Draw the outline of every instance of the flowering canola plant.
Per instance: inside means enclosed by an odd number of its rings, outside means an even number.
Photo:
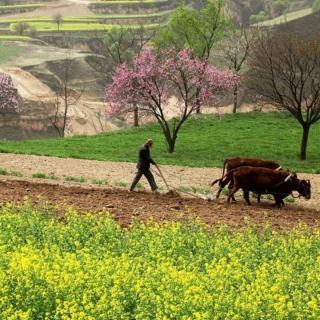
[[[209,229],[197,221],[141,224],[136,221],[129,229],[122,229],[106,214],[93,214],[79,215],[70,208],[63,221],[56,220],[48,210],[37,211],[28,205],[17,207],[8,205],[0,209],[0,319],[47,319],[76,320],[115,319],[302,319],[319,319],[320,279],[320,231],[301,228],[289,232],[277,233],[267,228],[263,231],[257,231],[251,227],[234,233],[224,227]]]

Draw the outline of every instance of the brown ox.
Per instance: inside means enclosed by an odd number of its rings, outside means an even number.
[[[311,199],[311,185],[309,180],[299,180],[296,174],[289,173],[285,171],[276,171],[271,169],[246,166],[240,167],[229,172],[228,175],[232,180],[232,188],[229,189],[228,202],[229,203],[236,192],[240,189],[243,189],[244,197],[248,205],[251,205],[249,198],[249,191],[260,194],[270,194],[274,196],[276,204],[279,208],[284,204],[283,199],[290,195],[293,191],[297,191],[299,195],[307,199]]]
[[[216,195],[216,199],[218,199],[224,187],[230,183],[229,188],[232,188],[232,182],[230,177],[228,174],[230,171],[243,166],[260,167],[267,168],[275,170],[280,170],[282,167],[277,162],[269,160],[266,160],[247,158],[236,157],[234,158],[225,159],[223,169],[222,176],[221,178],[216,180],[211,183],[212,186],[218,182],[219,182],[219,189]],[[260,196],[258,196],[258,202],[260,202]],[[226,170],[226,174],[225,176],[225,172]],[[235,200],[234,197],[233,200]]]

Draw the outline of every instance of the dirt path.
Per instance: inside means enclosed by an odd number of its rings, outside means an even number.
[[[98,161],[38,156],[7,154],[4,153],[0,155],[0,167],[10,171],[17,171],[23,174],[23,179],[29,180],[36,173],[43,173],[49,176],[57,177],[60,180],[50,181],[61,184],[66,184],[65,179],[77,180],[82,177],[85,182],[78,185],[94,186],[98,179],[102,183],[108,183],[109,186],[121,187],[127,190],[135,171],[135,164],[104,161]],[[177,166],[161,166],[163,173],[168,181],[169,185],[182,191],[189,191],[193,190],[199,193],[211,192],[209,185],[212,180],[221,176],[221,169],[213,168],[193,168]],[[295,204],[307,209],[315,210],[319,210],[320,190],[320,175],[302,174],[298,177],[310,179],[312,184],[312,199],[309,201],[295,199]],[[155,177],[163,193],[167,190],[159,177]],[[150,190],[146,182],[143,178],[141,182],[143,188]],[[242,198],[239,202],[243,203]],[[217,191],[214,188],[213,192]],[[44,180],[37,180],[39,182]]]

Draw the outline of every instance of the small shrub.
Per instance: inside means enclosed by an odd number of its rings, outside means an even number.
[[[6,175],[18,177],[22,177],[23,175],[22,173],[17,171],[11,170],[9,171],[3,168],[0,168],[0,175]]]
[[[93,183],[91,184],[104,185],[109,185],[109,181],[105,179],[94,179],[90,181]]]
[[[47,179],[47,175],[45,173],[40,172],[32,174],[32,177],[35,178],[43,179]]]
[[[6,169],[2,168],[0,168],[0,175],[8,175],[8,173]]]
[[[33,178],[46,179],[55,180],[59,180],[59,178],[53,175],[48,175],[44,173],[40,172],[36,173],[35,172],[32,176]]]
[[[85,183],[87,180],[83,177],[79,177],[67,176],[63,179],[68,182],[72,182]]]
[[[10,174],[8,175],[17,177],[21,177],[24,175],[22,173],[14,170],[13,170],[8,173]]]
[[[128,188],[129,184],[127,182],[119,181],[121,182],[116,182],[115,183],[114,182],[115,186],[123,188]]]
[[[59,177],[53,176],[55,175],[51,175],[47,177],[47,179],[56,180],[60,180]]]

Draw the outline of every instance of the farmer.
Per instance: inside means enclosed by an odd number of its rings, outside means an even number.
[[[140,148],[139,153],[139,159],[137,165],[137,171],[133,180],[132,184],[129,191],[133,191],[143,174],[146,177],[153,192],[157,192],[158,187],[156,183],[153,175],[150,170],[150,164],[157,166],[155,162],[153,160],[150,155],[150,150],[153,144],[153,143],[152,139],[148,139],[144,145]]]

